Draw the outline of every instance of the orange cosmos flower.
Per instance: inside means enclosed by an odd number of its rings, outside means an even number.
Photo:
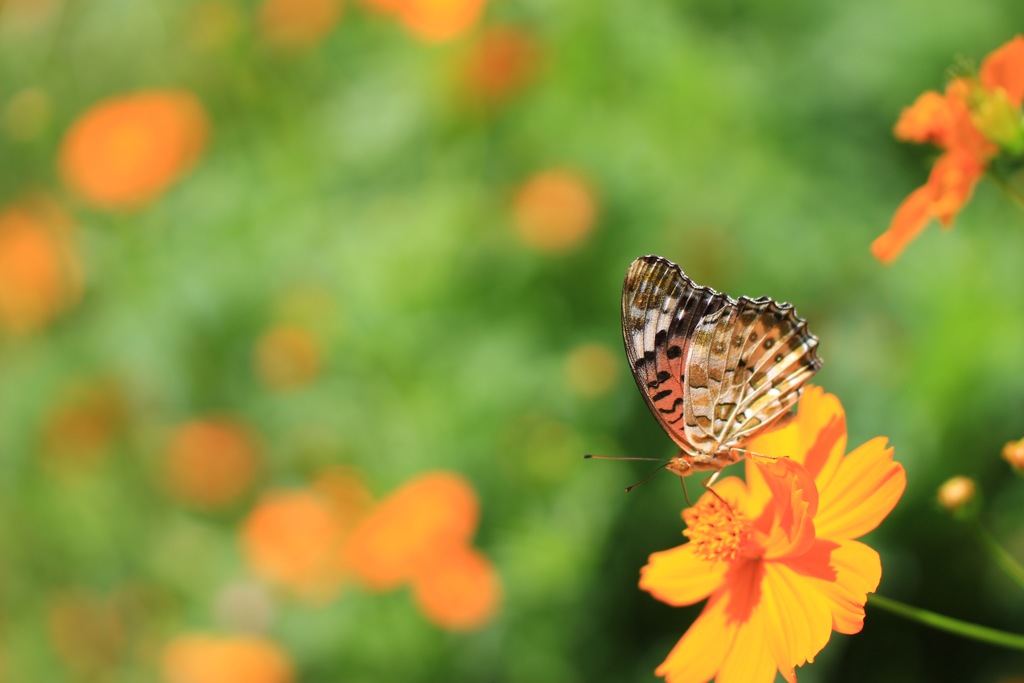
[[[873,439],[844,456],[846,445],[845,418],[839,400],[816,387],[806,388],[795,419],[786,426],[748,442],[749,450],[769,457],[753,455],[746,462],[747,483],[733,476],[715,485],[715,491],[728,505],[709,492],[683,514],[689,542],[674,549],[653,554],[641,573],[640,586],[662,601],[679,607],[708,599],[703,611],[656,672],[672,683],[702,683],[710,679],[748,683],[773,681],[777,670],[789,681],[795,681],[794,667],[813,660],[834,631],[850,634],[862,629],[866,596],[877,588],[881,574],[879,555],[855,539],[873,529],[892,510],[905,488],[905,473],[882,438]]]
[[[333,29],[341,16],[342,6],[340,0],[265,0],[260,8],[259,21],[262,34],[269,43],[282,48],[303,48],[312,47],[322,42]]]
[[[165,458],[165,464],[168,488],[180,500],[196,508],[209,509],[224,507],[236,501],[254,482],[260,466],[260,458],[255,438],[244,425],[228,418],[207,418],[189,422],[179,427],[172,437]]]
[[[71,241],[71,222],[69,217],[55,205],[42,198],[34,198],[0,211],[0,330],[18,334],[27,334],[41,329],[55,317],[76,302],[81,292],[81,278],[77,256]]]
[[[194,165],[206,143],[209,123],[201,103],[189,92],[178,90],[152,90],[108,99],[93,106],[76,121],[64,137],[59,154],[60,171],[67,185],[88,202],[98,207],[110,209],[134,208],[149,202],[164,191]]]
[[[1018,36],[987,56],[982,64],[978,77],[961,77],[950,82],[944,94],[931,91],[922,94],[912,106],[904,109],[894,129],[896,138],[907,141],[934,144],[943,150],[925,185],[911,193],[898,208],[887,230],[871,244],[872,253],[883,263],[892,263],[908,244],[935,218],[947,229],[967,202],[992,159],[1002,151],[1017,155],[1024,152],[1024,129],[1022,125],[1021,104],[1024,99],[1024,38]]]
[[[266,639],[255,637],[224,637],[197,634],[178,637],[165,646],[161,659],[162,683],[290,683],[295,680],[292,663],[284,651],[276,644]]]

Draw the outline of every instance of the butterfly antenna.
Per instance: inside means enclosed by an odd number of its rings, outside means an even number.
[[[636,483],[626,488],[624,491],[628,493],[638,486],[648,481],[656,474],[667,466],[672,460],[669,460],[647,475],[642,479]],[[637,459],[643,459],[642,457]]]
[[[664,460],[663,458],[641,457],[627,457],[605,456],[589,454],[585,454],[582,458],[589,459],[620,460],[625,461],[660,461]]]

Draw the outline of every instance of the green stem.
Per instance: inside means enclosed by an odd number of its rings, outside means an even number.
[[[980,543],[986,550],[997,565],[1013,580],[1024,590],[1024,568],[1005,549],[1001,547],[990,533],[979,523],[975,521],[971,525]]]
[[[1024,208],[1024,195],[1016,189],[997,171],[990,166],[987,171],[987,174],[999,188],[1021,207]]]
[[[994,645],[1020,650],[1024,650],[1024,635],[1006,632],[966,622],[908,605],[877,594],[869,595],[870,604],[898,615],[934,628]]]

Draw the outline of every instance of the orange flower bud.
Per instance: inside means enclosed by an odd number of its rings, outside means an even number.
[[[1024,473],[1024,439],[1008,442],[1004,447],[1002,451],[1002,456],[1013,468],[1019,472]]]
[[[937,496],[939,504],[948,511],[955,512],[962,510],[975,498],[976,490],[976,483],[967,476],[957,476],[948,480],[940,486]]]

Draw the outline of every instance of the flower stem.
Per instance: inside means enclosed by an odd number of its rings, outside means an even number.
[[[1006,632],[966,622],[908,605],[877,594],[871,594],[869,598],[869,603],[880,608],[931,627],[965,637],[1000,646],[1024,651],[1024,635]]]
[[[974,521],[971,526],[979,541],[997,565],[1013,580],[1017,583],[1019,587],[1024,588],[1024,568],[1005,549],[1001,547],[990,533],[979,523]]]
[[[987,174],[1003,192],[1011,198],[1019,207],[1024,208],[1024,195],[1014,187],[1011,184],[1002,174],[993,168],[989,167]]]

